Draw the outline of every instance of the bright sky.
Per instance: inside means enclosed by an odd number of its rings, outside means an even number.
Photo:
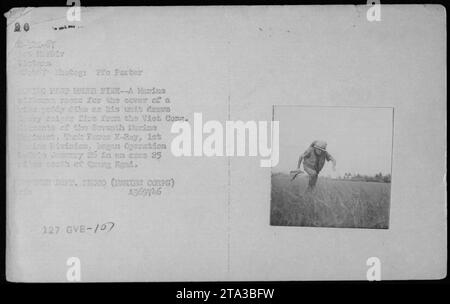
[[[332,162],[327,162],[321,172],[322,176],[332,176],[343,175],[347,172],[372,175],[381,172],[385,174],[391,173],[392,131],[393,108],[361,108],[339,107],[314,107],[292,106],[275,106],[274,119],[280,121],[280,157],[279,164],[273,168],[273,172],[288,172],[296,168],[299,155],[305,151],[314,140],[323,140],[328,143],[327,150],[337,161],[336,172],[332,172]]]

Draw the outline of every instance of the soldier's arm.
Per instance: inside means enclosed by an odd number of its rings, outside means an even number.
[[[307,150],[302,154],[300,156],[298,161],[298,165],[297,168],[300,169],[301,164],[304,158],[308,156],[306,155],[308,155],[310,150],[309,149]]]
[[[327,160],[332,162],[333,168],[334,171],[336,166],[336,161],[333,156],[329,153],[327,151]]]
[[[298,161],[298,165],[297,167],[299,170],[304,156],[302,155],[304,154],[301,154]]]

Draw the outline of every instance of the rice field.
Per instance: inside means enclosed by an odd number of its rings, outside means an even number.
[[[271,176],[271,210],[270,221],[271,225],[282,226],[336,227],[343,228],[364,228],[385,229],[389,228],[390,183],[386,183],[340,180],[319,177],[315,190],[311,192],[306,192],[308,181],[308,177],[304,175],[297,177],[293,182],[288,174],[276,173]]]

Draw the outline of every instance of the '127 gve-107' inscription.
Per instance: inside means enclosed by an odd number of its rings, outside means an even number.
[[[115,222],[106,222],[102,224],[88,225],[67,225],[63,226],[55,225],[44,225],[42,228],[42,233],[50,235],[63,234],[88,234],[88,233],[92,234],[107,233],[111,231],[115,226]]]

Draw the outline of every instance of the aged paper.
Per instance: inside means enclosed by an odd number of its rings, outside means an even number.
[[[16,8],[7,13],[8,192],[7,197],[7,280],[24,282],[113,281],[367,280],[371,267],[377,266],[381,280],[416,279],[439,279],[446,276],[447,245],[446,208],[446,13],[442,6],[381,6],[381,20],[367,20],[368,6],[160,7],[82,7],[78,13],[66,8]],[[248,129],[230,141],[229,124],[241,121]]]

